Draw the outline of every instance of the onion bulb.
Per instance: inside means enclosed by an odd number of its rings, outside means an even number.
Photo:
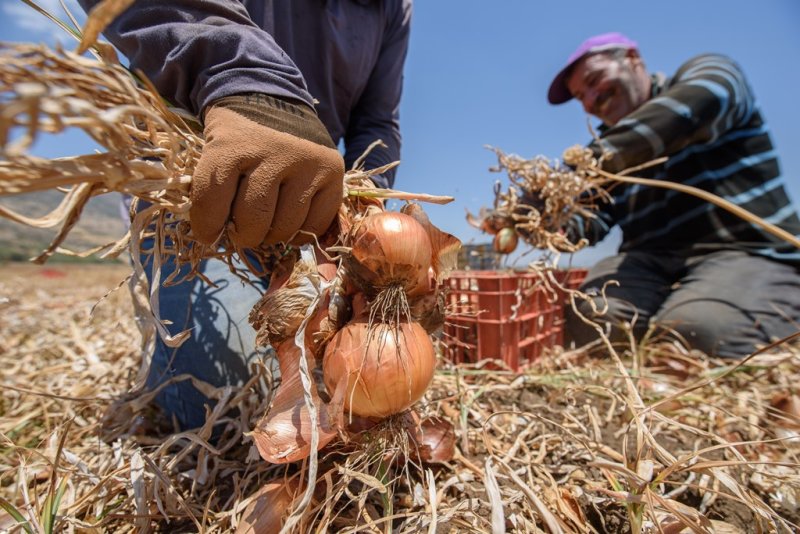
[[[311,453],[312,430],[312,419],[305,400],[304,389],[300,374],[301,350],[295,344],[293,339],[280,344],[275,347],[280,368],[281,380],[268,411],[258,422],[251,435],[262,458],[271,463],[286,463],[306,459]],[[312,401],[317,408],[317,430],[319,438],[318,450],[330,443],[338,434],[341,416],[341,398],[344,394],[343,388],[338,392],[334,389],[328,389],[329,396],[333,398],[330,403],[324,402],[318,391],[322,384],[317,384],[316,374],[312,372],[313,383],[311,390]],[[309,368],[313,370],[314,358],[309,349],[306,353],[306,362]]]
[[[286,262],[282,262],[279,270],[273,272],[268,290],[251,309],[248,320],[257,333],[256,342],[257,346],[276,345],[294,336],[304,320],[309,308],[319,294],[322,281],[329,282],[337,276],[337,265],[331,262],[317,264],[301,260],[294,263],[291,270],[286,269]]]
[[[295,477],[287,481],[282,479],[270,482],[261,487],[251,498],[253,499],[243,512],[235,534],[253,533],[258,534],[278,534],[281,530],[284,521],[292,509],[295,500],[301,496],[299,478]]]
[[[518,236],[513,227],[504,227],[495,236],[493,240],[493,248],[497,253],[508,254],[512,252],[516,249],[518,242]]]
[[[424,328],[416,322],[400,321],[392,325],[384,323],[374,323],[371,327],[367,321],[362,318],[350,322],[339,331],[327,345],[323,362],[323,377],[327,388],[332,391],[340,384],[347,380],[344,399],[344,408],[357,416],[382,418],[401,412],[421,398],[433,378],[436,360],[434,347]]]
[[[453,425],[447,420],[437,416],[428,417],[420,421],[419,416],[411,410],[403,419],[404,426],[409,436],[416,457],[424,463],[441,463],[450,461],[455,456],[455,433]]]
[[[368,291],[398,285],[408,290],[418,285],[421,280],[427,280],[427,275],[432,259],[432,246],[426,229],[412,217],[403,213],[385,211],[369,215],[354,226],[348,245],[352,248],[348,258],[348,269],[359,286]]]

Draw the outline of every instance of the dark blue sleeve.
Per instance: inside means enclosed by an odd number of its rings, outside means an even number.
[[[229,0],[137,0],[104,31],[104,35],[129,59],[131,68],[141,70],[168,101],[198,115],[211,102],[222,97],[247,92],[258,92],[304,102],[313,108],[313,102],[299,69],[268,33],[253,24],[241,2]],[[85,10],[91,9],[100,0],[78,0]]]
[[[399,127],[399,110],[403,80],[403,70],[409,42],[411,14],[412,10],[410,1],[395,3],[396,9],[389,16],[387,29],[378,60],[372,72],[366,88],[352,113],[345,137],[345,162],[348,169],[361,156],[368,146],[377,139],[381,139],[389,148],[375,148],[365,161],[365,168],[372,169],[400,159],[401,137]],[[392,187],[396,170],[392,169],[377,180],[380,187]]]
[[[725,133],[748,122],[756,108],[754,95],[740,67],[732,60],[724,56],[713,54],[705,54],[689,60],[677,72],[670,86],[661,94],[649,100],[602,134],[599,142],[610,157],[603,166],[607,171],[618,172],[662,156],[671,156],[691,145],[712,143]]]

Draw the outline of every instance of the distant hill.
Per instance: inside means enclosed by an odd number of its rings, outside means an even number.
[[[115,193],[101,195],[92,199],[84,209],[77,225],[71,231],[63,246],[74,251],[80,251],[115,241],[123,236],[126,230],[120,209],[120,195]],[[25,261],[41,252],[58,232],[58,228],[46,229],[36,229],[0,217],[0,261]],[[57,191],[42,192],[8,197],[0,199],[0,204],[21,214],[30,217],[42,216],[55,208],[64,195]],[[77,261],[67,256],[56,254],[48,262]]]

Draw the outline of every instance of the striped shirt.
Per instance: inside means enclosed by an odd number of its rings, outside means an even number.
[[[649,100],[614,126],[601,130],[600,145],[613,156],[603,164],[606,170],[616,172],[664,156],[670,157],[665,163],[636,175],[688,184],[713,193],[796,235],[800,234],[800,220],[788,197],[781,174],[777,155],[752,91],[740,67],[728,57],[708,54],[696,57],[683,64],[671,79],[654,75],[652,95]],[[704,250],[737,249],[800,265],[800,251],[749,222],[694,196],[666,189],[636,185],[618,184],[610,190],[613,202],[600,206],[597,219],[576,220],[571,232],[574,237],[586,237],[591,244],[601,240],[614,225],[619,225],[623,235],[620,252],[635,250],[665,250],[695,252]],[[599,152],[597,142],[588,145]]]

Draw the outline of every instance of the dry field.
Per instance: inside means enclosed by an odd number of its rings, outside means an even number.
[[[395,419],[321,451],[314,498],[299,511],[296,531],[323,532],[792,532],[800,521],[796,430],[800,360],[796,351],[785,349],[758,356],[736,368],[654,344],[634,349],[637,357],[620,361],[587,358],[582,352],[555,352],[523,375],[440,364],[440,370],[418,411],[448,419],[455,425],[457,452],[450,462],[423,465],[401,454]],[[270,481],[307,476],[309,465],[274,466],[261,461],[246,433],[269,403],[267,382],[258,368],[254,380],[240,391],[216,391],[220,404],[209,417],[224,428],[218,440],[210,444],[210,427],[176,435],[145,398],[125,396],[139,370],[138,337],[126,286],[104,298],[129,272],[124,264],[39,267],[13,264],[0,267],[0,352],[3,394],[0,406],[0,532],[229,532],[253,519],[250,495]],[[293,508],[268,493],[264,509]]]

